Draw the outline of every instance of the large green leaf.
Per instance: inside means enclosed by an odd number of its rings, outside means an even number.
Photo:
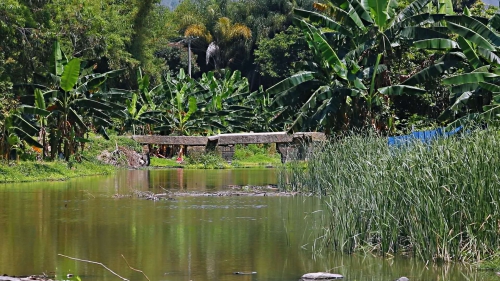
[[[110,106],[104,103],[100,102],[90,99],[77,99],[72,102],[77,106],[83,108],[94,108],[104,110],[111,110],[114,109]]]
[[[487,26],[476,19],[465,15],[461,15],[457,16],[446,16],[445,20],[449,23],[453,23],[453,24],[468,28],[478,34],[478,35],[492,43],[495,46],[500,46],[500,37]],[[468,38],[464,36],[465,39],[472,41]]]
[[[458,43],[450,39],[438,38],[434,38],[436,39],[430,39],[422,40],[414,42],[413,46],[417,48],[424,49],[442,50],[455,49],[459,48],[459,47]]]
[[[359,17],[360,18],[365,21],[369,23],[373,23],[374,22],[370,14],[361,3],[357,0],[349,0],[350,3],[356,12]]]
[[[457,41],[464,54],[467,58],[470,64],[475,68],[482,66],[482,64],[478,56],[474,50],[472,44],[461,36],[458,36]]]
[[[60,86],[64,91],[68,92],[72,90],[76,84],[77,83],[80,71],[80,61],[78,58],[74,58],[64,67],[64,71],[61,77],[61,82]]]
[[[496,54],[493,52],[480,47],[477,49],[477,53],[482,57],[487,60],[490,64],[496,65],[500,65],[500,57]]]
[[[107,77],[105,74],[94,74],[86,77],[87,78],[85,82],[80,85],[76,88],[76,92],[84,93],[89,91],[91,90],[95,90],[106,81]]]
[[[341,62],[336,53],[324,38],[316,31],[312,29],[314,40],[318,49],[322,56],[322,59],[328,63],[328,64],[335,72],[340,78],[346,79],[347,69],[343,62]]]
[[[47,110],[36,107],[25,105],[23,105],[19,107],[20,112],[28,114],[32,114],[41,116],[45,117],[49,116],[51,112],[47,111]]]
[[[418,72],[403,82],[402,84],[407,85],[413,85],[422,84],[426,82],[427,81],[432,80],[444,73],[447,70],[452,67],[456,64],[456,61],[446,61],[444,62],[440,62],[430,66]]]
[[[482,88],[488,91],[493,92],[500,92],[500,86],[495,84],[483,82],[480,82],[479,85]]]
[[[457,98],[454,103],[450,108],[452,111],[457,112],[466,104],[471,96],[473,96],[473,92],[465,92]]]
[[[495,50],[495,47],[482,36],[473,30],[458,24],[456,24],[450,21],[447,21],[447,25],[450,30],[470,41],[488,50],[493,51]]]
[[[183,118],[183,122],[186,122],[191,116],[193,114],[198,110],[196,98],[192,97],[190,97],[188,101],[188,107],[189,105],[188,111],[184,117]]]
[[[400,22],[406,19],[421,13],[421,12],[425,6],[432,0],[415,0],[410,4],[403,9],[397,16],[395,22]]]
[[[477,90],[479,87],[479,83],[468,83],[464,84],[456,85],[452,87],[451,88],[451,93],[456,94],[461,94],[465,92],[471,92]]]
[[[82,117],[72,108],[70,108],[68,113],[68,117],[73,123],[78,125],[80,128],[86,132],[88,129],[84,122],[83,121]]]
[[[426,90],[411,86],[405,85],[392,85],[394,86],[390,86],[377,89],[381,94],[386,95],[404,95],[402,94],[410,95],[414,95],[425,94]]]
[[[25,119],[20,115],[16,114],[17,115],[13,115],[12,121],[14,122],[15,126],[21,129],[25,132],[26,132],[30,135],[34,135],[38,134],[39,130],[39,129]]]
[[[457,75],[443,79],[442,82],[445,85],[459,84],[474,83],[484,82],[489,81],[493,78],[499,77],[499,76],[493,73],[485,72],[471,72],[473,73],[468,73]]]
[[[417,41],[420,40],[432,39],[439,38],[448,39],[448,35],[428,28],[411,26],[413,27],[409,27],[403,28],[400,32],[400,37],[405,39]]]
[[[15,126],[14,131],[18,137],[22,140],[23,140],[31,146],[33,146],[39,148],[43,148],[43,145],[38,142],[35,140],[33,138],[30,134],[26,133],[25,131],[18,127],[16,127]]]
[[[51,73],[57,76],[58,76],[62,75],[63,71],[63,67],[62,60],[63,58],[59,42],[60,41],[56,40],[53,45],[53,51],[51,55],[50,62],[50,69]]]
[[[439,6],[439,14],[442,14],[453,15],[454,13],[452,0],[438,0]]]
[[[91,115],[97,116],[101,118],[109,120],[110,118],[111,120],[110,114],[109,116],[106,112],[105,114],[102,110],[95,109],[91,109],[90,112],[93,114]]]
[[[489,20],[489,25],[498,32],[500,32],[500,15],[499,13],[495,13]]]
[[[40,89],[35,89],[34,96],[35,94],[35,106],[38,108],[42,109],[46,109],[46,105],[45,101],[44,94]]]
[[[316,74],[313,72],[302,72],[293,75],[281,81],[274,85],[266,91],[268,94],[272,96],[294,88],[299,85],[306,82],[314,79],[315,78],[314,74]]]
[[[374,20],[375,24],[376,24],[380,27],[384,27],[388,24],[389,20],[388,8],[390,1],[391,0],[362,0],[361,3],[363,6],[365,10],[370,12],[371,16]]]
[[[325,27],[334,31],[340,32],[342,34],[348,36],[353,36],[351,35],[353,34],[340,24],[336,22],[332,19],[331,18],[316,12],[299,9],[295,8],[297,9],[294,9],[294,14],[300,16],[300,17],[309,19],[311,22],[321,25],[319,26]]]

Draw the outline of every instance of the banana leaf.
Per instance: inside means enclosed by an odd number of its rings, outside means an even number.
[[[77,99],[72,102],[76,105],[76,106],[84,108],[94,108],[104,110],[111,110],[114,108],[104,103],[96,101],[92,99]]]
[[[377,89],[381,94],[386,95],[404,95],[402,94],[410,95],[414,95],[425,94],[426,90],[411,86],[405,85],[392,85],[394,86],[390,86]]]
[[[279,82],[270,88],[266,90],[267,93],[272,96],[272,95],[276,95],[285,91],[287,91],[303,83],[314,79],[315,78],[314,74],[316,73],[312,72],[300,72],[302,73],[295,74]]]
[[[39,141],[34,140],[32,136],[20,128],[18,127],[14,127],[13,129],[16,135],[22,140],[29,144],[30,146],[34,146],[38,148],[43,148],[43,145],[38,142]]]
[[[68,92],[72,90],[76,84],[78,80],[80,72],[80,60],[77,58],[73,58],[64,68],[64,70],[61,77],[61,81],[60,86],[64,91]]]
[[[461,74],[449,77],[442,80],[443,85],[450,85],[455,84],[459,85],[460,84],[473,83],[486,82],[498,77],[500,77],[499,76],[493,73],[485,72],[471,72],[473,73],[469,73]]]
[[[450,39],[438,38],[434,38],[436,39],[428,39],[416,41],[413,43],[413,47],[420,48],[418,49],[437,50],[441,50],[458,49],[459,47],[458,43]]]
[[[465,15],[459,15],[457,16],[446,16],[445,20],[449,23],[459,26],[467,28],[471,30],[481,37],[489,41],[495,46],[500,46],[500,37],[487,26],[476,19]],[[462,36],[466,39],[475,42],[465,36]],[[495,49],[488,49],[492,51]],[[480,45],[482,44],[477,44]]]
[[[479,46],[491,51],[495,51],[495,47],[482,36],[474,31],[464,26],[448,21],[448,28],[452,31],[470,41],[478,45]]]
[[[462,37],[463,36],[458,36],[457,41],[464,54],[467,58],[470,64],[475,68],[479,68],[482,64],[482,63],[472,46],[470,42]]]
[[[340,33],[346,36],[352,36],[352,33],[343,26],[340,24],[336,22],[331,18],[313,11],[311,11],[295,8],[294,10],[294,14],[303,18],[307,18],[308,19],[312,22],[320,25],[321,26]]]
[[[39,108],[31,106],[25,105],[23,105],[19,107],[20,112],[28,114],[32,114],[41,116],[45,117],[49,116],[51,112],[44,109]]]
[[[86,132],[88,129],[84,122],[83,121],[81,117],[73,108],[69,108],[68,117],[70,119],[74,121],[80,128]]]

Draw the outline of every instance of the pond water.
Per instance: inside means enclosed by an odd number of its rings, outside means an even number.
[[[116,194],[127,195],[133,190],[160,192],[164,189],[190,191],[222,190],[229,185],[258,185],[277,184],[276,171],[272,169],[254,170],[173,170],[147,170],[121,171],[112,176],[79,178],[65,182],[50,182],[0,185],[0,274],[25,275],[56,272],[60,277],[70,273],[78,276],[83,280],[121,280],[97,265],[73,261],[57,255],[61,254],[102,263],[127,279],[146,280],[141,273],[130,270],[122,256],[135,268],[143,270],[151,280],[193,281],[212,280],[298,280],[301,275],[308,272],[327,271],[343,274],[346,280],[388,281],[405,275],[413,280],[499,280],[493,272],[475,272],[457,265],[443,267],[427,265],[414,260],[401,258],[387,259],[372,256],[331,254],[313,255],[314,242],[321,227],[323,205],[320,199],[309,197],[188,197],[175,200],[155,201],[127,197],[117,198]],[[253,272],[258,272],[253,275],[234,275],[233,272]]]

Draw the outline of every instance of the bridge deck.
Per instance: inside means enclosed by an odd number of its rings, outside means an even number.
[[[208,142],[212,142],[217,145],[253,144],[274,143],[290,143],[294,141],[294,139],[307,139],[313,141],[322,141],[327,139],[324,133],[312,132],[301,132],[292,134],[288,134],[285,132],[266,132],[264,133],[245,133],[223,134],[208,137],[198,136],[170,136],[148,135],[137,135],[131,136],[134,140],[142,144],[157,144],[176,145],[199,146],[206,146]]]

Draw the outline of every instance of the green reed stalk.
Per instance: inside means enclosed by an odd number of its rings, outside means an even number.
[[[418,142],[403,148],[388,148],[387,139],[368,134],[362,135],[351,134],[316,148],[306,166],[302,163],[287,164],[280,173],[280,187],[325,196],[330,216],[325,231],[324,246],[347,252],[362,250],[375,251],[382,254],[393,253],[411,254],[424,260],[473,262],[482,260],[500,251],[500,152],[500,134],[492,130],[473,132],[462,137],[443,138],[429,145]]]

